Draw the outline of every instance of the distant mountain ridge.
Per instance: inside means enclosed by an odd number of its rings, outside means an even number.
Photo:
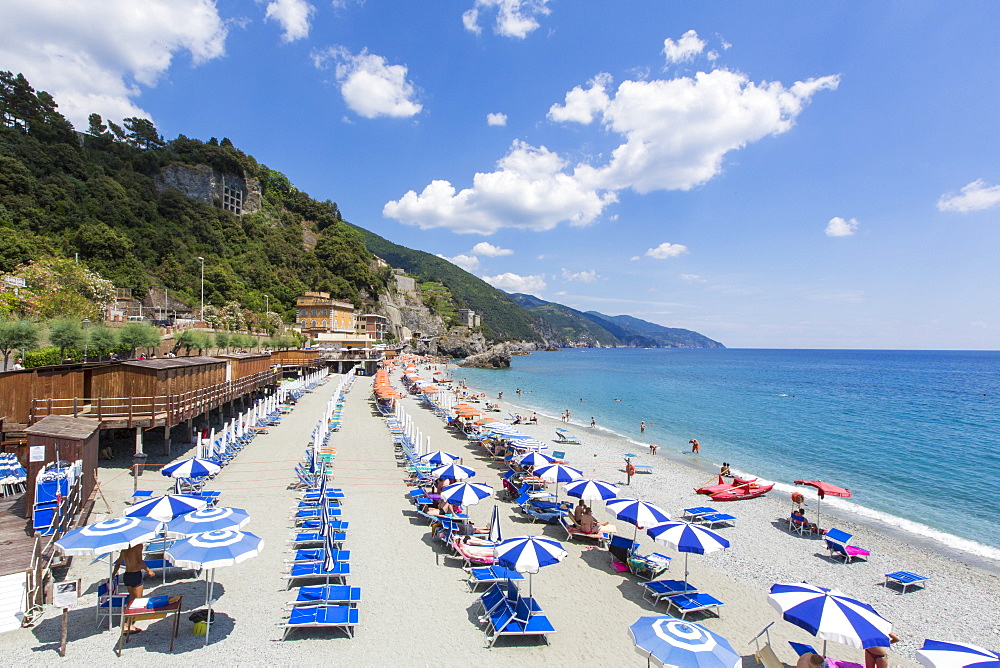
[[[718,348],[726,348],[723,344],[691,330],[667,327],[626,315],[610,316],[593,311],[582,312],[560,304],[543,300],[531,295],[516,293],[510,295],[512,300],[544,322],[563,346],[622,347]]]

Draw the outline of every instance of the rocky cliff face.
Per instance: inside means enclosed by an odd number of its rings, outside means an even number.
[[[483,352],[471,355],[458,362],[458,366],[463,367],[486,368],[509,368],[511,363],[511,345],[504,343],[493,346]]]
[[[239,214],[259,211],[261,207],[261,189],[258,180],[240,175],[219,172],[205,165],[193,165],[173,164],[166,167],[153,179],[159,191],[175,188],[187,197],[211,204],[218,202],[225,208]]]

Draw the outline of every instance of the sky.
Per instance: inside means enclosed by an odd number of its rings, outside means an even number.
[[[440,255],[505,291],[528,293],[581,310],[626,315],[699,332],[735,348],[1000,349],[1000,122],[1000,50],[996,46],[1000,3],[990,1],[672,2],[557,0],[2,0],[0,68],[24,73],[36,88],[49,91],[79,130],[93,111],[108,119],[147,116],[167,139],[225,137],[317,199],[336,201],[345,219],[402,245]]]

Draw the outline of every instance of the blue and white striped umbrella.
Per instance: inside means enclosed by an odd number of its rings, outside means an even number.
[[[555,459],[539,452],[529,452],[529,453],[522,455],[517,461],[519,465],[537,467],[544,466],[555,462]]]
[[[612,499],[606,503],[606,508],[618,518],[634,525],[638,528],[648,528],[669,521],[670,517],[664,510],[653,504],[635,499],[624,498]]]
[[[432,473],[433,478],[438,479],[461,480],[473,477],[477,474],[473,469],[455,464],[440,467],[433,470]]]
[[[207,507],[181,516],[169,522],[165,530],[168,535],[177,536],[187,536],[214,531],[239,529],[246,525],[250,520],[249,514],[246,510],[228,507],[209,508]]]
[[[726,639],[701,625],[667,616],[643,616],[628,628],[635,644],[637,652],[647,659],[647,665],[655,663],[661,666],[680,666],[694,668],[739,668],[742,664],[742,658]]]
[[[203,477],[216,474],[221,470],[221,466],[209,460],[198,458],[192,458],[170,464],[161,469],[162,475],[174,478],[190,478]]]
[[[559,542],[552,539],[540,536],[522,536],[505,540],[498,544],[494,549],[494,557],[500,566],[522,573],[536,574],[539,569],[562,561],[568,554]]]
[[[535,475],[549,482],[562,483],[571,482],[582,478],[583,474],[579,469],[562,464],[553,463],[535,469]]]
[[[709,530],[698,525],[680,521],[672,521],[648,528],[646,533],[657,542],[675,547],[680,552],[685,553],[685,566],[684,581],[687,582],[688,572],[688,557],[690,553],[703,554],[728,548],[730,544],[728,540]]]
[[[143,517],[125,517],[109,519],[69,531],[55,543],[55,547],[67,556],[85,556],[100,555],[119,550],[123,550],[138,544],[146,542],[157,536],[161,522]]]
[[[486,431],[506,437],[510,435],[522,435],[520,431],[514,427],[509,425],[492,423],[483,427]]]
[[[563,489],[568,495],[586,500],[594,500],[607,501],[616,498],[619,492],[618,487],[611,483],[605,481],[593,479],[578,479],[564,485]]]
[[[181,515],[205,508],[207,504],[206,500],[182,494],[172,494],[153,498],[126,508],[123,514],[127,517],[147,517],[164,522],[168,522]]]
[[[208,609],[208,626],[206,630],[205,645],[207,645],[211,626],[212,595],[214,587],[214,568],[233,565],[258,555],[263,547],[263,539],[251,533],[232,530],[223,530],[200,534],[178,541],[166,550],[165,557],[175,565],[183,568],[204,569],[209,582],[206,598],[206,605]]]
[[[443,466],[457,461],[462,458],[458,456],[444,451],[437,451],[428,453],[419,457],[420,460],[432,466]]]
[[[646,533],[657,542],[675,547],[679,552],[701,554],[712,552],[730,547],[729,541],[712,531],[696,524],[680,521],[672,521],[648,528]]]
[[[813,635],[824,640],[824,654],[826,641],[831,640],[857,648],[886,647],[890,644],[889,634],[893,625],[879,615],[870,605],[848,597],[840,592],[803,582],[786,584],[779,583],[772,585],[767,601],[781,613],[785,620],[804,629]]]
[[[463,482],[447,486],[441,490],[441,495],[442,499],[450,504],[460,506],[465,506],[477,504],[482,500],[493,495],[493,488],[486,484],[482,483],[475,483]]]
[[[495,504],[489,527],[489,532],[487,536],[488,540],[498,543],[503,540],[500,524],[500,515],[498,505]]]
[[[548,445],[542,442],[532,438],[526,438],[524,439],[519,439],[511,442],[510,447],[514,449],[528,451],[540,451],[548,449]]]
[[[1000,668],[1000,653],[988,650],[974,645],[925,639],[923,646],[916,653],[917,660],[927,668]]]

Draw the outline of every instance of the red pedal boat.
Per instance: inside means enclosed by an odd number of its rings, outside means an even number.
[[[707,495],[714,501],[733,501],[758,497],[763,495],[772,490],[775,484],[760,484],[756,478],[747,480],[735,478],[731,481],[725,481],[722,476],[718,476],[717,484],[705,485],[694,490],[698,493]]]

